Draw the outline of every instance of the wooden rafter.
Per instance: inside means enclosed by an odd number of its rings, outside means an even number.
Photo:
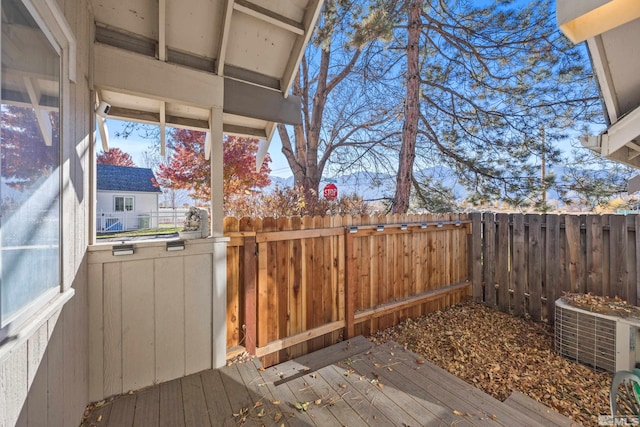
[[[53,140],[53,130],[48,111],[40,108],[40,92],[36,82],[29,77],[25,77],[24,80],[25,86],[33,109],[37,120],[38,126],[46,146],[52,146]]]
[[[263,21],[279,27],[298,35],[304,35],[305,29],[303,25],[291,19],[254,4],[245,0],[235,0],[233,8],[238,11],[254,17]]]
[[[208,160],[210,159],[211,149],[211,135],[213,126],[214,114],[213,108],[210,112],[209,117],[209,127],[206,133],[205,140],[204,151],[205,159]]]
[[[217,65],[216,73],[220,76],[224,76],[224,70],[225,60],[229,34],[231,23],[231,19],[234,7],[234,0],[226,0],[224,7],[223,19],[221,27],[220,42],[218,50]]]
[[[163,100],[160,104],[160,111],[159,115],[160,123],[160,154],[164,157],[166,153],[166,104]]]
[[[281,84],[284,96],[287,97],[293,83],[293,80],[296,74],[297,67],[304,53],[304,49],[311,37],[316,23],[321,11],[321,4],[323,0],[310,0],[309,4],[307,7],[303,21],[304,33],[296,38],[292,50],[295,54],[290,57],[285,69]]]
[[[103,151],[109,151],[109,135],[107,126],[106,122],[106,118],[99,115],[96,115],[98,131],[99,131],[101,139]],[[96,100],[98,106],[101,101],[102,97],[99,90],[96,93]]]
[[[613,82],[606,55],[605,50],[601,36],[597,36],[587,41],[592,59],[593,68],[599,82],[601,92],[609,118],[610,123],[615,123],[618,119],[620,110],[615,95],[615,88]]]
[[[166,46],[166,0],[159,0],[158,21],[158,59],[161,61],[167,61],[166,55],[167,51]]]

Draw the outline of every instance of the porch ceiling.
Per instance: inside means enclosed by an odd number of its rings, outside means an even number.
[[[148,72],[157,66],[146,63],[150,59],[168,65],[158,67],[166,75],[180,73],[182,69],[224,78],[223,86],[215,89],[224,90],[223,119],[225,132],[250,135],[268,139],[272,135],[275,122],[298,123],[300,119],[298,99],[288,96],[297,68],[320,11],[322,0],[120,0],[90,0],[95,17],[95,87],[99,98],[111,104],[110,116],[130,120],[208,130],[212,103],[199,103],[202,94],[197,93],[198,84],[190,90],[189,74],[182,75],[183,95],[177,98],[165,98],[162,91],[151,93],[118,84],[141,68]],[[133,75],[129,80],[138,83]],[[207,85],[206,80],[197,83]],[[124,77],[118,80],[118,73]]]
[[[637,42],[640,38],[640,3],[635,0],[586,0],[578,2],[574,0],[557,0],[557,16],[559,27],[574,42],[586,41],[592,61],[593,70],[598,82],[609,128],[600,135],[591,137],[582,141],[586,147],[601,153],[603,156],[640,169],[640,75],[637,71],[640,67],[640,46]]]

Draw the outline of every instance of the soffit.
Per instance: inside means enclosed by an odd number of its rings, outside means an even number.
[[[268,137],[273,131],[276,119],[292,123],[300,119],[290,114],[271,117],[276,110],[292,111],[291,108],[280,108],[278,101],[289,107],[292,100],[286,99],[302,55],[316,22],[323,0],[91,0],[96,26],[96,43],[119,48],[139,55],[233,80],[233,85],[224,84],[224,100],[233,98],[233,111],[225,111],[225,120],[233,116],[233,122],[227,124],[249,128]],[[117,87],[100,87],[100,82],[95,82],[99,97],[113,105],[115,111],[125,112],[136,109],[143,113],[160,114],[158,100],[144,100],[145,93],[136,94],[129,90],[119,91]],[[165,104],[165,112],[189,119],[203,119],[209,116],[208,106],[174,102]],[[272,101],[260,111],[253,105],[249,105],[252,91],[256,93],[255,99]],[[236,89],[247,104],[246,112],[230,88]],[[280,101],[264,92],[279,94]]]

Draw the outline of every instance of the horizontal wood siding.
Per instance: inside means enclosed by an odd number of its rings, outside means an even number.
[[[471,219],[477,229],[474,233],[474,282],[473,295],[475,300],[519,316],[527,316],[536,321],[543,320],[553,324],[555,301],[565,292],[590,293],[605,296],[618,296],[635,305],[640,303],[638,290],[640,257],[639,249],[640,235],[637,231],[640,219],[637,215],[584,215],[473,213]]]

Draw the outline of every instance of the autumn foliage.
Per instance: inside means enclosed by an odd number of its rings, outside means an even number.
[[[159,165],[157,176],[162,186],[175,189],[186,189],[191,191],[190,197],[205,202],[210,201],[210,181],[211,165],[209,161],[205,160],[204,151],[205,133],[182,129],[174,129],[167,144],[170,154],[166,163]],[[256,154],[259,140],[252,138],[226,136],[223,142],[224,167],[223,171],[225,204],[230,200],[250,193],[251,189],[255,190],[269,185],[271,181],[269,177],[270,169],[267,164],[272,160],[267,155],[260,171],[255,171]]]
[[[59,125],[58,113],[50,112],[49,117],[52,127],[52,147],[46,146],[39,128],[34,111],[30,108],[24,108],[7,105],[2,109],[2,148],[1,153],[2,169],[1,173],[5,183],[11,187],[21,190],[31,185],[44,174],[51,173],[59,164]]]
[[[132,167],[136,166],[129,154],[122,151],[118,148],[112,148],[106,151],[101,151],[98,155],[96,160],[98,164],[107,164],[119,166]]]

